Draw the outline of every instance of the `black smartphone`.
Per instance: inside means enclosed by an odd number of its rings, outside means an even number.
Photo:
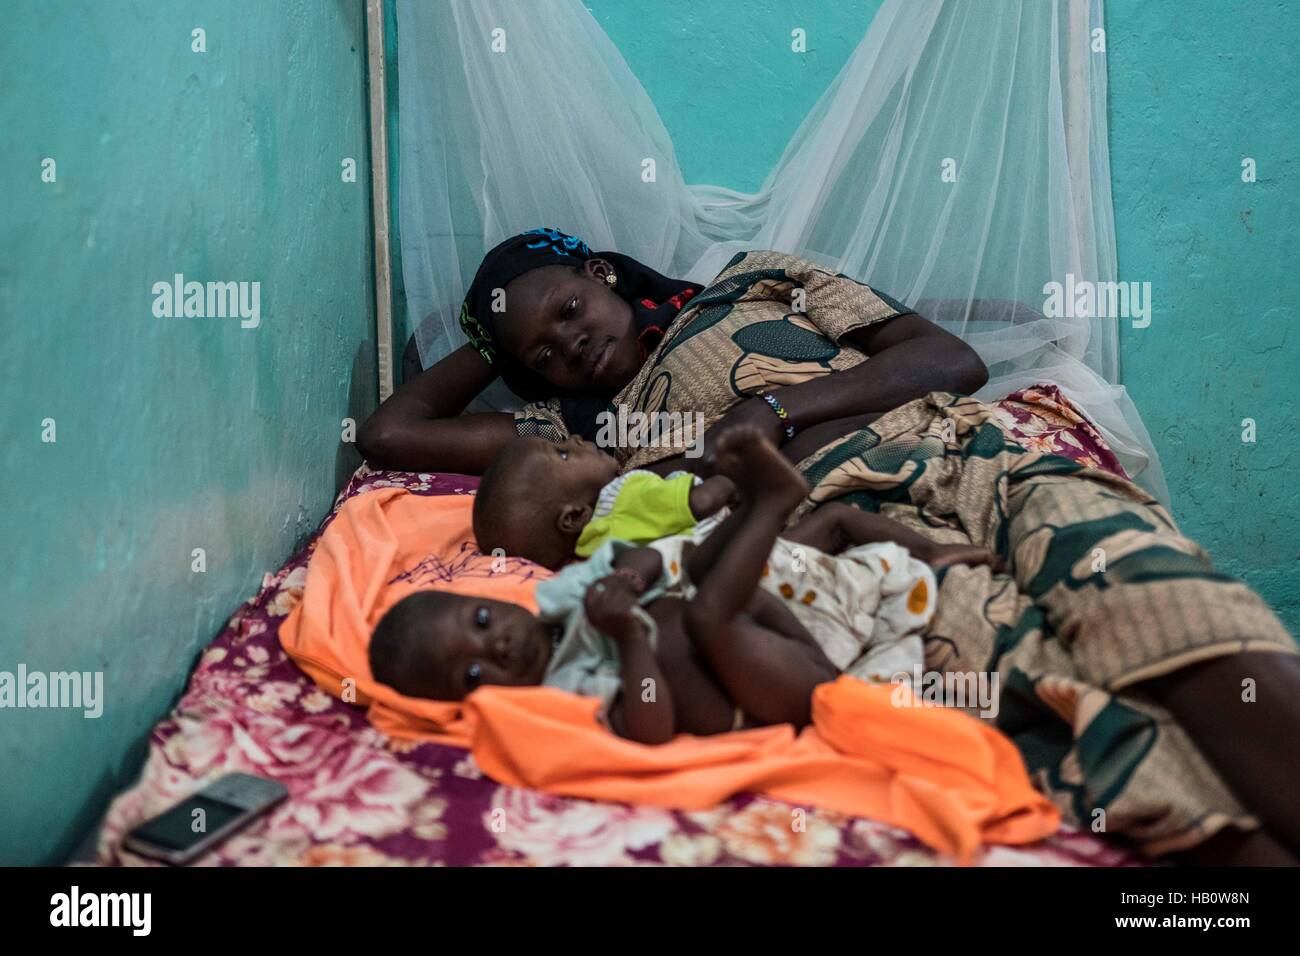
[[[187,864],[214,847],[287,797],[288,790],[279,782],[243,773],[232,773],[221,778],[175,806],[143,823],[128,833],[123,844],[126,849],[144,856],[177,865]]]

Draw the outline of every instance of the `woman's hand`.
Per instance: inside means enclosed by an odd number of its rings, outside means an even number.
[[[696,463],[695,474],[712,475],[715,469],[715,449],[720,438],[729,431],[740,426],[757,428],[779,448],[787,438],[783,422],[771,407],[761,397],[755,396],[743,400],[734,406],[706,431],[703,444],[703,454]]]

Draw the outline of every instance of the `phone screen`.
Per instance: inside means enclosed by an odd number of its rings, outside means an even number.
[[[227,803],[196,795],[186,800],[134,830],[133,835],[139,839],[172,850],[183,850],[224,826],[245,812],[239,808]],[[195,810],[203,810],[202,816],[196,817]]]

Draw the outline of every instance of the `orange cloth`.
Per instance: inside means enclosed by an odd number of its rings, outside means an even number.
[[[966,862],[983,843],[1028,843],[1050,836],[1059,826],[1058,810],[1032,787],[1018,751],[1006,737],[975,718],[945,707],[897,707],[891,698],[911,699],[908,688],[867,684],[845,675],[814,690],[813,724],[797,736],[788,724],[707,737],[680,736],[666,744],[651,748],[616,737],[597,723],[598,702],[549,688],[483,688],[467,698],[466,709],[477,725],[471,749],[478,764],[495,781],[570,796],[689,810],[711,807],[737,792],[758,792],[790,802],[826,808],[906,828],[928,845]]]
[[[435,589],[511,602],[536,612],[535,585],[553,573],[522,558],[494,558],[479,552],[472,538],[472,495],[419,496],[399,488],[379,488],[346,500],[320,537],[309,562],[303,597],[280,626],[279,639],[287,654],[323,688],[340,699],[368,707],[371,724],[395,737],[435,734],[441,741],[468,746],[471,738],[459,704],[411,698],[373,680],[368,665],[368,644],[374,628],[389,608],[416,590]]]
[[[701,810],[743,790],[874,819],[910,830],[929,845],[966,861],[982,843],[1030,843],[1052,834],[1059,824],[1059,811],[1032,787],[1018,751],[1007,738],[983,722],[952,709],[896,705],[913,699],[906,688],[865,684],[846,676],[814,690],[813,724],[797,736],[788,724],[707,737],[682,736],[653,748],[613,736],[596,718],[599,701],[546,687],[483,687],[460,705],[408,698],[371,681],[366,656],[370,631],[388,607],[415,590],[429,586],[512,601],[533,609],[532,588],[549,573],[528,562],[509,558],[504,569],[492,574],[490,556],[479,555],[470,540],[470,496],[421,497],[386,488],[349,499],[323,534],[311,559],[303,598],[281,627],[281,645],[322,686],[339,697],[343,677],[354,677],[357,703],[368,706],[371,723],[391,736],[469,746],[481,769],[496,781],[569,796]]]

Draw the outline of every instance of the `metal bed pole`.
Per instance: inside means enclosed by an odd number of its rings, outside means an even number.
[[[390,237],[390,206],[386,98],[384,17],[384,0],[366,0],[366,22],[370,135],[370,157],[376,311],[376,347],[379,401],[383,402],[394,389],[393,363],[392,291]]]

